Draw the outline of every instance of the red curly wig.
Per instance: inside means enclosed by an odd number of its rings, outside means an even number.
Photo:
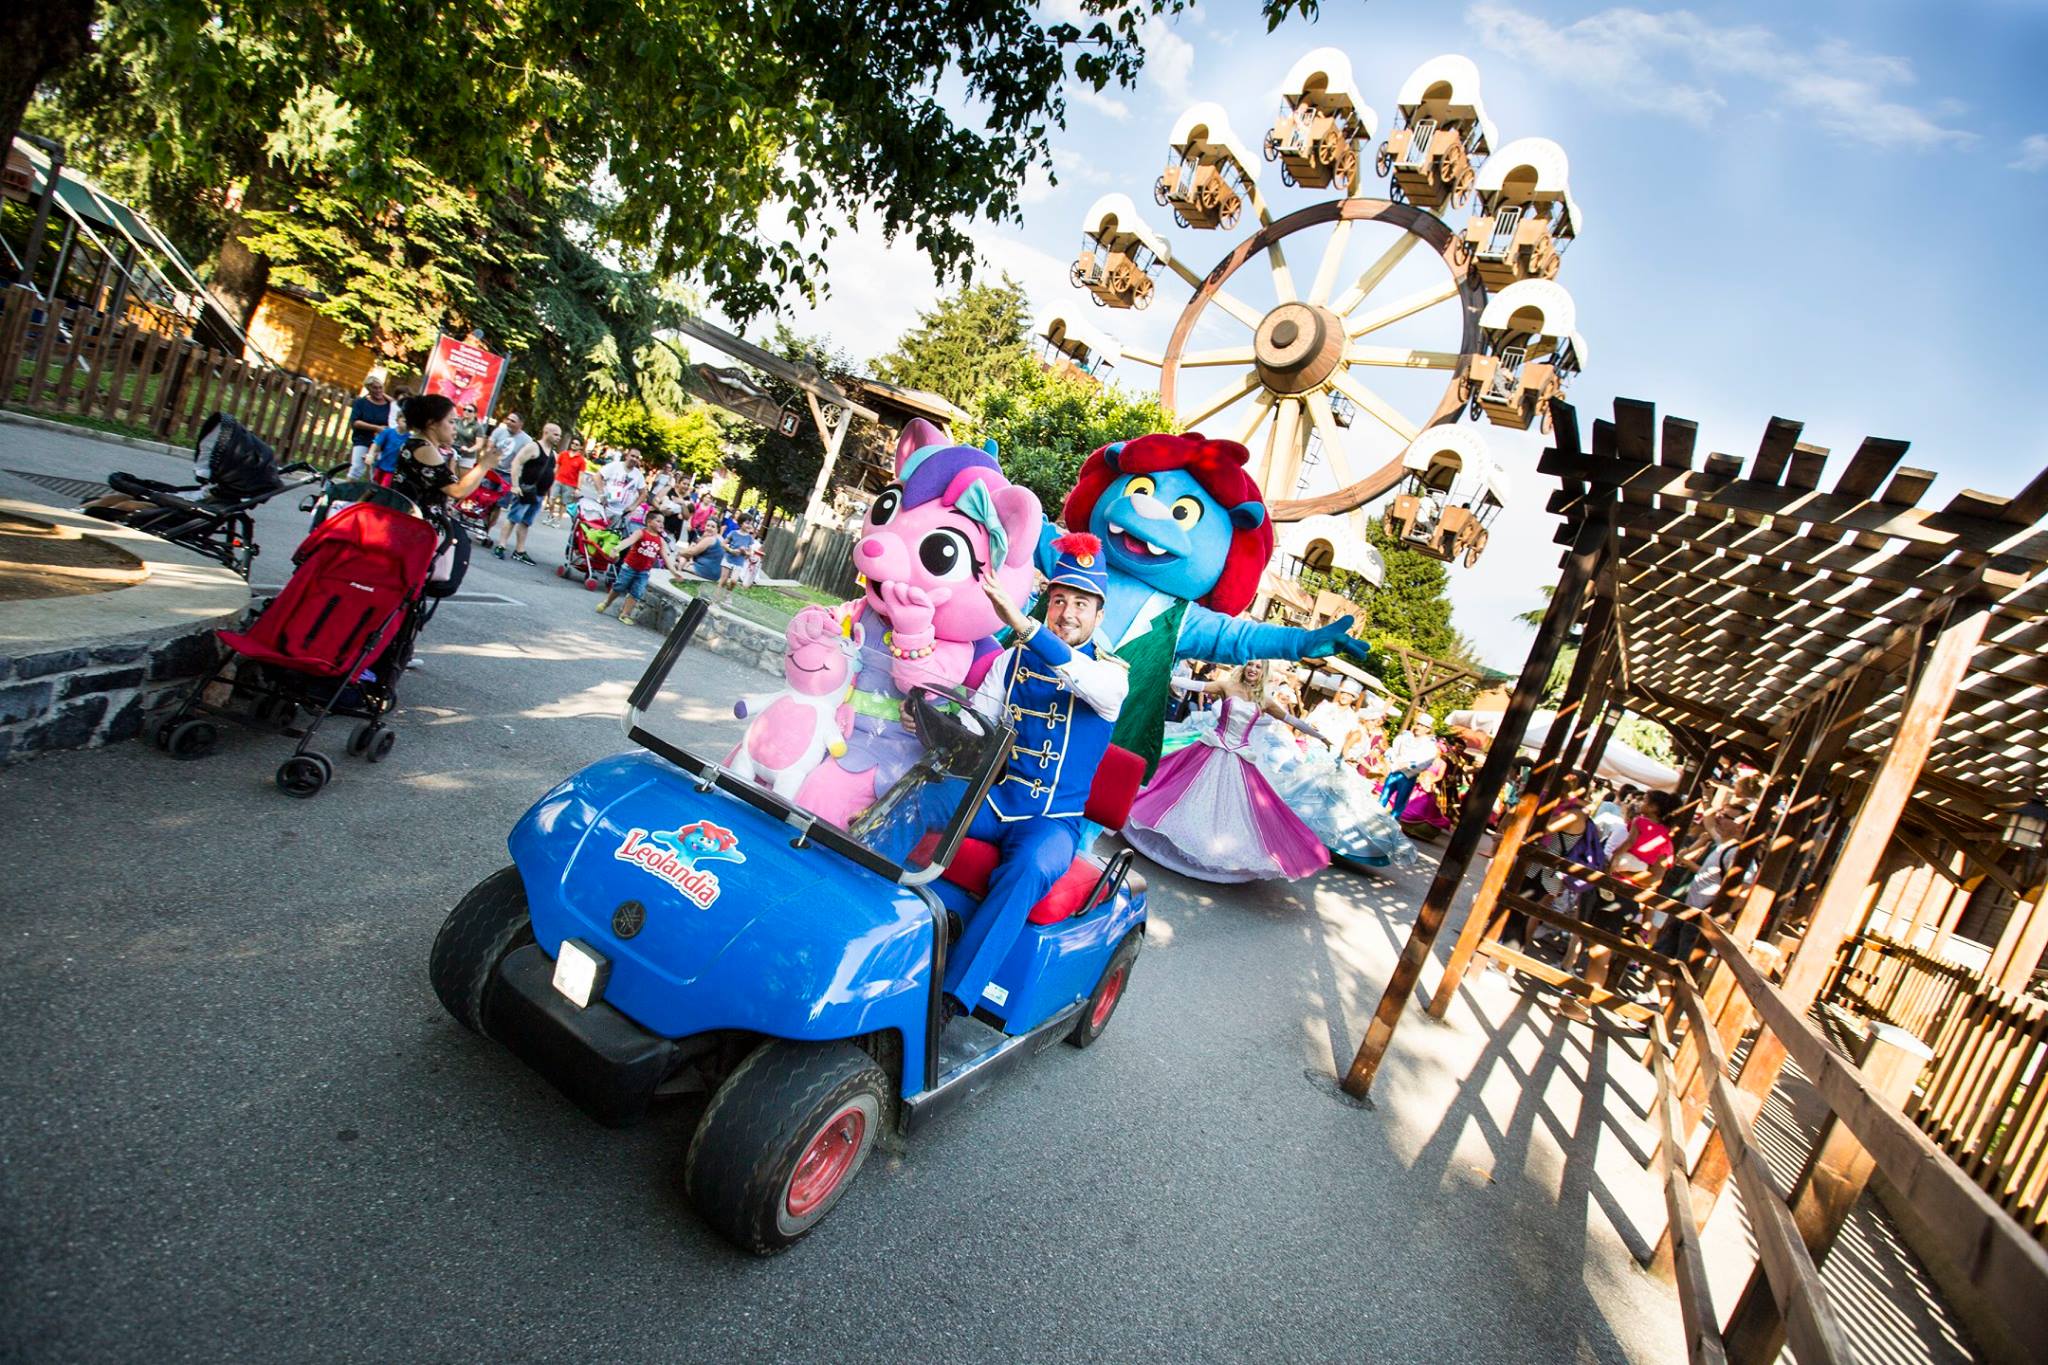
[[[1265,506],[1258,486],[1244,470],[1250,454],[1244,445],[1191,432],[1182,435],[1150,434],[1097,449],[1086,459],[1061,511],[1065,524],[1076,531],[1088,528],[1099,498],[1119,476],[1184,469],[1226,510],[1250,501]],[[1235,525],[1224,566],[1212,589],[1198,602],[1229,616],[1249,608],[1256,595],[1260,575],[1274,552],[1274,532],[1269,513],[1253,528]]]

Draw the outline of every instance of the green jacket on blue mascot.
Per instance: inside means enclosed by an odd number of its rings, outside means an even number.
[[[1239,443],[1191,434],[1151,434],[1099,448],[1088,457],[1062,507],[1066,528],[1091,532],[1102,541],[1108,566],[1108,593],[1099,636],[1131,670],[1130,687],[1112,742],[1146,758],[1148,777],[1160,758],[1172,667],[1178,658],[1233,664],[1255,659],[1320,658],[1340,653],[1363,660],[1370,646],[1349,636],[1350,616],[1316,629],[1304,629],[1236,619],[1252,603],[1275,542],[1263,495],[1245,469],[1249,452]],[[1050,561],[1048,533],[1039,546],[1041,572]]]

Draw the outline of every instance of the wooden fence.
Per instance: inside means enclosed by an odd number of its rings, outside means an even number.
[[[11,289],[0,303],[0,407],[50,416],[74,416],[181,445],[195,441],[202,422],[214,410],[228,413],[271,444],[281,460],[303,460],[321,466],[348,458],[350,395],[344,390],[208,348],[189,338],[166,334],[132,318],[115,316],[74,305],[49,305],[27,290]]]
[[[859,596],[861,591],[851,559],[858,538],[851,533],[823,527],[805,527],[800,522],[775,524],[766,535],[762,571],[765,577],[797,580],[820,591],[848,599]]]
[[[1916,1098],[1906,1106],[1916,1123],[1994,1199],[2037,1238],[2048,1242],[2048,1002],[2018,996],[1983,982],[1966,969],[1931,957],[1877,934],[1865,933],[1846,943],[1829,998],[1858,1013],[1914,1031],[1935,1053]]]

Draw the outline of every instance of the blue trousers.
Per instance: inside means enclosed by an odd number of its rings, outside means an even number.
[[[970,1010],[981,1001],[990,981],[1020,936],[1031,909],[1070,867],[1078,844],[1081,817],[1036,817],[1005,822],[985,803],[973,818],[968,836],[997,846],[1001,857],[990,879],[988,894],[965,922],[962,937],[948,958],[944,984],[947,992]]]
[[[1398,817],[1404,809],[1412,794],[1417,774],[1401,772],[1388,775],[1384,781],[1382,791],[1382,800],[1386,807]]]

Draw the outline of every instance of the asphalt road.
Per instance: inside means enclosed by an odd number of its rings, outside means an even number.
[[[1383,1076],[1376,1111],[1338,1103],[1328,1077],[1356,1044],[1428,871],[1385,885],[1337,871],[1300,886],[1204,887],[1152,869],[1152,936],[1110,1033],[1089,1053],[1051,1048],[998,1088],[872,1163],[820,1232],[784,1256],[760,1261],[735,1253],[698,1223],[679,1193],[690,1108],[671,1108],[625,1133],[598,1128],[498,1047],[465,1033],[441,1012],[424,975],[428,948],[447,907],[507,858],[504,835],[533,797],[570,770],[623,746],[618,709],[657,637],[592,615],[593,598],[543,570],[484,559],[430,629],[385,766],[345,759],[318,800],[290,801],[271,785],[284,740],[231,733],[210,760],[179,764],[143,744],[47,758],[0,772],[0,944],[0,1356],[34,1361],[325,1360],[1602,1361],[1679,1359],[1674,1301],[1628,1258],[1657,1228],[1654,1185],[1639,1166],[1643,1082],[1621,1049],[1531,1011],[1496,978],[1478,984],[1448,1030],[1411,1015]],[[714,710],[760,677],[708,658],[686,672],[696,705]],[[282,508],[265,519],[267,581],[276,582],[299,518]],[[1579,1085],[1612,1085],[1632,1096],[1622,1121],[1578,1100]],[[147,461],[102,450],[76,457],[148,470]]]

